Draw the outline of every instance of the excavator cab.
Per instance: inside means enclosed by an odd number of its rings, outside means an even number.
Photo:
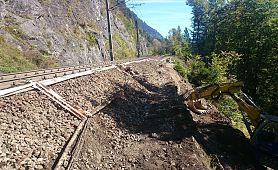
[[[269,115],[261,115],[262,119],[258,126],[254,131],[252,136],[251,137],[250,142],[256,152],[256,158],[260,164],[276,169],[278,168],[278,117],[273,116]]]

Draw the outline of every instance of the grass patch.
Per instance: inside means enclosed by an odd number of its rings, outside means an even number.
[[[128,44],[118,33],[114,33],[113,35],[113,39],[117,44],[117,46],[115,45],[114,51],[115,59],[119,59],[132,58],[136,56],[136,50],[132,48],[130,48]]]
[[[0,36],[0,72],[7,73],[23,71],[36,69],[41,68],[46,68],[58,66],[58,62],[49,56],[41,54],[39,51],[34,50],[26,52],[23,52],[20,50],[5,42],[4,38]]]
[[[218,111],[223,114],[231,120],[232,124],[233,127],[240,130],[241,131],[245,134],[245,136],[249,138],[250,136],[243,121],[243,116],[241,112],[239,111],[237,103],[230,97],[226,96],[222,97],[221,97],[216,104]]]
[[[20,29],[17,28],[19,27],[15,26],[9,25],[11,26],[4,26],[4,30],[10,33],[15,39],[20,40],[24,37],[24,35]]]
[[[188,69],[185,68],[184,64],[180,61],[176,59],[175,58],[174,64],[174,68],[183,78],[187,79],[188,71],[189,73]]]
[[[35,69],[37,68],[35,64],[34,64],[30,61],[26,59],[21,51],[4,42],[4,41],[1,37],[0,40],[0,72],[8,73],[13,72],[28,70]]]
[[[86,39],[89,43],[92,47],[93,46],[97,44],[97,39],[94,33],[90,32],[86,32]]]

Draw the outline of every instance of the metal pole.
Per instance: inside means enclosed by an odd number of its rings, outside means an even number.
[[[112,41],[111,27],[110,22],[109,9],[108,0],[106,0],[106,11],[107,17],[108,31],[109,44],[109,48],[110,58],[112,62],[114,60],[113,56]]]
[[[139,33],[139,29],[137,20],[135,20],[136,31],[137,35],[137,41],[136,45],[137,51],[137,56],[139,59],[140,55],[140,46]]]

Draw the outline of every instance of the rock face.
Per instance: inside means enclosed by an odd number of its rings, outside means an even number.
[[[46,57],[53,56],[58,59],[60,65],[72,65],[85,64],[110,60],[108,50],[107,22],[106,21],[105,2],[101,0],[69,0],[65,1],[57,0],[0,0],[0,36],[8,43],[23,51],[29,51],[35,49]],[[133,28],[133,22],[128,18],[124,14],[120,9],[113,10],[110,15],[111,21],[111,26],[113,34],[113,43],[116,58],[136,57],[136,39]],[[142,52],[147,53],[146,44],[146,40],[142,37],[141,44]]]

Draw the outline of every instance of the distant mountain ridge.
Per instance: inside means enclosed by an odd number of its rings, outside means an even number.
[[[145,32],[149,34],[152,39],[158,39],[162,40],[164,37],[155,29],[151,27],[139,18],[138,19],[138,23],[139,27],[145,31]]]
[[[155,29],[150,26],[136,15],[136,14],[127,7],[126,7],[122,8],[122,9],[126,16],[133,19],[133,20],[137,20],[139,28],[143,30],[149,37],[151,39],[157,39],[162,40],[164,37]]]

